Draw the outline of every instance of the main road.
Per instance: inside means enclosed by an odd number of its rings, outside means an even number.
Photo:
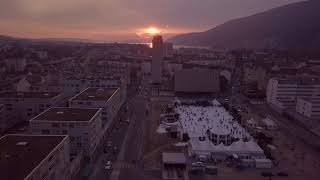
[[[147,176],[144,172],[143,167],[143,152],[145,129],[145,123],[148,119],[146,114],[148,106],[148,100],[146,97],[147,92],[148,80],[143,78],[140,86],[137,93],[129,102],[129,108],[132,112],[130,119],[130,124],[127,130],[127,133],[125,137],[119,154],[116,162],[113,167],[113,170],[110,177],[111,180],[118,180],[137,179],[141,180],[145,179],[148,180],[153,178]]]

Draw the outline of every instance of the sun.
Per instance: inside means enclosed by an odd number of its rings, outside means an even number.
[[[161,33],[160,29],[159,29],[155,27],[149,27],[145,29],[144,28],[144,33],[151,35],[161,34],[159,33]]]

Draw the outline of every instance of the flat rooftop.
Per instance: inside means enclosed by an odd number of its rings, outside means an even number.
[[[23,180],[27,175],[31,173],[34,168],[39,165],[42,160],[46,158],[51,151],[59,144],[61,143],[66,136],[43,136],[21,135],[7,135],[0,138],[0,175],[1,179],[8,180]]]
[[[51,108],[32,119],[32,121],[90,121],[92,117],[94,117],[96,113],[101,109],[97,108],[62,108],[58,107],[56,108]]]
[[[61,94],[61,92],[0,92],[0,98],[52,98],[57,96]]]
[[[106,101],[116,92],[118,88],[88,88],[82,92],[71,99],[72,100],[95,100],[100,101],[98,100],[105,101]]]
[[[167,152],[163,152],[162,155],[162,159],[163,163],[174,164],[186,164],[187,161],[185,156],[184,153],[179,153]]]

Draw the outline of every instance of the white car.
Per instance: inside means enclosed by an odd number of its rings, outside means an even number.
[[[111,168],[111,161],[107,161],[106,165],[105,166],[105,170],[110,170]]]

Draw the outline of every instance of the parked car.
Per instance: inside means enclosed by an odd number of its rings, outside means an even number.
[[[204,165],[204,163],[199,161],[200,162],[196,162],[192,163],[192,166],[197,167],[203,167]]]

